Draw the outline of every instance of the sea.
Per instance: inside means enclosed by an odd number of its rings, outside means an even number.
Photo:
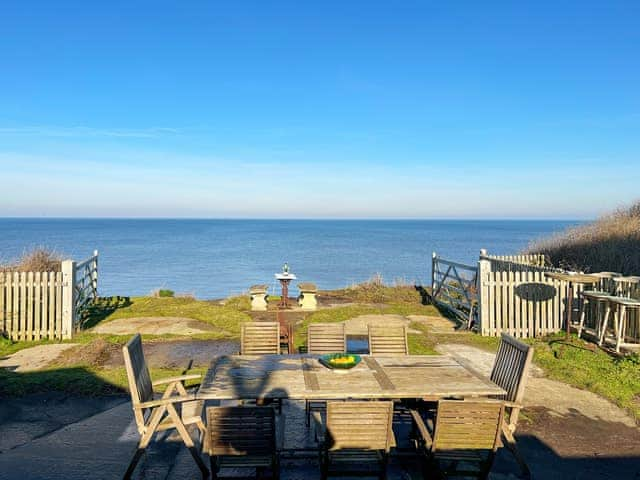
[[[291,293],[295,295],[297,282],[315,282],[321,290],[343,288],[380,274],[386,283],[415,283],[426,285],[430,284],[432,251],[449,260],[475,265],[481,248],[492,254],[516,254],[534,241],[560,232],[582,222],[567,220],[247,220],[225,219],[80,219],[0,218],[0,263],[11,262],[33,248],[44,247],[55,251],[64,257],[82,261],[97,249],[99,253],[99,295],[141,296],[161,288],[206,299],[218,299],[243,293],[253,284],[268,284],[272,293],[280,291],[274,274],[280,272],[285,261],[298,280],[292,283]]]

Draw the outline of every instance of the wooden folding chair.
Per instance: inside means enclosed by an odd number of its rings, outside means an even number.
[[[207,407],[207,432],[205,438],[203,451],[210,456],[211,464],[212,478],[217,479],[221,468],[255,468],[257,477],[266,468],[270,468],[274,479],[279,478],[279,459],[277,451],[276,424],[276,418],[274,410],[269,407],[251,407],[238,406],[234,407]],[[279,421],[284,421],[282,416]]]
[[[517,449],[514,433],[516,429],[520,411],[523,407],[523,398],[534,351],[533,347],[519,341],[507,334],[503,333],[491,374],[490,379],[505,390],[507,394],[498,398],[505,401],[505,408],[509,418],[503,421],[502,432],[506,441],[505,445],[513,454],[525,475],[530,476],[530,471],[524,460]]]
[[[241,355],[253,355],[276,354],[280,354],[280,324],[277,322],[248,322],[241,325]]]
[[[318,354],[341,353],[346,352],[347,347],[346,342],[345,323],[316,323],[308,325],[307,336],[307,353],[312,354]],[[305,402],[306,424],[309,428],[312,411],[323,411],[326,405],[326,401],[314,401],[308,400]]]
[[[407,355],[409,352],[407,338],[407,330],[405,326],[391,326],[387,327],[383,326],[368,326],[369,353],[372,355]]]
[[[202,460],[185,425],[195,425],[203,435],[206,429],[197,408],[195,415],[186,415],[184,407],[187,402],[195,402],[195,395],[189,395],[182,382],[188,379],[198,379],[201,375],[187,375],[159,380],[152,382],[143,352],[141,336],[137,333],[123,348],[124,359],[136,424],[141,437],[134,455],[124,476],[128,480],[133,473],[138,462],[156,432],[172,429],[176,429],[196,462],[204,478],[208,477],[209,473]],[[167,385],[166,390],[160,399],[154,399],[153,385]],[[178,412],[176,407],[181,405],[182,417]]]
[[[322,426],[321,415],[313,414],[317,426],[316,430],[320,449],[321,478],[325,480],[328,476],[343,475],[349,476],[358,475],[371,476],[372,472],[377,472],[380,479],[386,479],[389,454],[390,449],[395,443],[392,429],[393,401],[374,401],[368,402],[351,401],[347,402],[327,402],[326,426]]]
[[[430,478],[432,468],[447,476],[476,476],[483,479],[488,477],[498,447],[504,411],[504,403],[496,400],[439,400],[434,424],[424,421],[418,411],[411,409],[414,431],[418,434],[417,439],[418,450],[423,454],[423,472],[425,478]]]

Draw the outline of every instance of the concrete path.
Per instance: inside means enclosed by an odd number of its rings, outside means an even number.
[[[5,357],[0,357],[0,368],[6,368],[18,372],[22,372],[38,370],[45,367],[59,356],[65,351],[78,345],[73,343],[55,344],[41,345],[24,349]]]
[[[166,334],[183,335],[187,336],[200,333],[207,333],[217,329],[210,324],[189,318],[177,317],[135,317],[133,318],[123,318],[101,323],[91,330],[92,333],[122,335],[132,335],[136,333],[159,335]]]
[[[640,480],[640,430],[631,416],[609,401],[595,394],[544,377],[542,370],[534,366],[527,384],[524,401],[525,408],[516,432],[519,448],[531,469],[535,478],[564,480],[569,479],[619,479]],[[483,374],[489,375],[495,358],[494,354],[467,345],[449,344],[436,347],[438,351],[461,357]]]
[[[411,322],[408,318],[401,315],[391,314],[369,314],[365,315],[362,315],[349,319],[344,322],[345,326],[346,335],[368,335],[368,326],[383,326],[387,327],[400,326],[406,326],[408,327]],[[414,333],[421,333],[421,332],[409,329],[409,332]]]

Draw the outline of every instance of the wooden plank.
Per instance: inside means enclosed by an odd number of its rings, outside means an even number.
[[[33,340],[33,319],[34,301],[35,303],[34,294],[34,272],[27,272],[25,288],[26,305],[25,338],[29,341]]]
[[[18,340],[19,338],[19,276],[18,272],[14,272],[11,279],[10,291],[12,303],[11,314],[11,324],[12,329],[11,338],[13,340]]]
[[[380,366],[376,360],[372,357],[364,357],[364,361],[371,370],[375,372],[374,376],[378,382],[382,390],[395,390],[395,387],[393,383],[389,378],[385,372]]]
[[[63,281],[62,272],[55,272],[55,309],[54,318],[55,334],[55,338],[59,339],[63,339],[63,306],[62,289]]]
[[[311,391],[319,390],[318,380],[315,374],[313,373],[312,368],[308,363],[306,358],[302,358],[303,366],[303,371],[305,386],[308,390],[313,390]]]
[[[8,321],[7,314],[5,306],[5,297],[7,289],[5,283],[5,273],[0,271],[0,334],[8,331]]]
[[[41,272],[35,272],[33,280],[34,280],[34,285],[33,290],[34,294],[33,301],[34,306],[33,323],[34,326],[33,335],[34,340],[38,340],[42,339],[41,330]]]
[[[20,272],[19,279],[19,296],[20,300],[19,307],[19,339],[23,341],[27,339],[26,336],[26,325],[27,317],[26,313],[27,309],[27,300],[26,283],[27,281],[26,272]]]

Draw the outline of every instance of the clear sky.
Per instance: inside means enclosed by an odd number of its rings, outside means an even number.
[[[640,197],[640,1],[441,2],[307,1],[121,1],[89,2],[5,0],[0,3],[0,216],[321,217],[516,218],[589,218]]]

